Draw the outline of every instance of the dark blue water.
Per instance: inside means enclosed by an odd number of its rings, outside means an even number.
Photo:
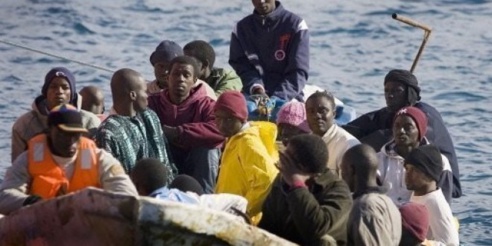
[[[394,12],[413,18],[433,27],[433,32],[415,73],[423,87],[422,99],[440,110],[455,142],[459,158],[464,196],[454,201],[452,208],[461,223],[460,236],[465,245],[492,245],[492,180],[491,135],[492,37],[491,26],[492,2],[471,0],[341,1],[326,1],[304,0],[300,1],[284,1],[285,6],[306,18],[311,31],[311,60],[310,83],[325,87],[361,113],[383,106],[383,76],[392,68],[409,68],[423,37],[423,31],[393,20],[390,16]],[[163,39],[171,39],[183,45],[195,38],[210,41],[216,50],[218,66],[227,66],[229,37],[235,22],[252,11],[251,2],[242,0],[217,1],[213,0],[91,1],[35,0],[2,0],[0,11],[0,39],[13,42],[114,70],[124,67],[135,68],[151,80],[153,72],[148,59],[155,46]],[[109,83],[110,73],[73,63],[0,44],[0,176],[10,164],[10,130],[15,119],[29,109],[34,97],[39,94],[46,73],[51,67],[63,65],[75,71],[79,88],[85,85],[95,84],[103,88],[110,104]]]

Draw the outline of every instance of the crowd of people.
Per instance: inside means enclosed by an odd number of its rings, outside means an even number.
[[[344,126],[338,126],[334,120],[336,114],[334,96],[326,90],[303,96],[309,68],[309,31],[306,22],[300,17],[285,9],[278,0],[253,0],[254,12],[237,23],[231,37],[229,62],[233,70],[214,67],[216,57],[212,46],[204,40],[191,41],[182,48],[175,41],[163,40],[150,55],[150,62],[154,69],[155,79],[148,83],[138,71],[126,68],[115,71],[110,82],[112,105],[106,112],[102,90],[95,85],[87,86],[77,92],[75,77],[69,69],[56,66],[46,74],[40,95],[33,102],[32,109],[17,119],[12,128],[12,166],[8,169],[0,188],[0,214],[8,215],[23,207],[91,186],[112,192],[134,196],[147,196],[235,214],[245,222],[302,245],[459,245],[458,225],[451,209],[451,200],[461,196],[457,159],[452,140],[437,110],[420,100],[420,88],[416,77],[409,70],[391,69],[384,79],[385,107],[363,115]],[[288,101],[279,111],[275,122],[248,121],[248,99],[249,95],[263,95]]]

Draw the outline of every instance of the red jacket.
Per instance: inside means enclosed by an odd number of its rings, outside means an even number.
[[[150,95],[148,99],[149,107],[157,113],[162,125],[178,127],[179,137],[175,143],[181,147],[187,149],[195,147],[200,147],[213,148],[218,147],[223,143],[224,138],[218,130],[215,124],[215,118],[213,110],[215,102],[207,96],[205,88],[201,85],[191,89],[189,98],[179,105],[175,105],[170,101],[168,89],[163,90],[162,92]]]

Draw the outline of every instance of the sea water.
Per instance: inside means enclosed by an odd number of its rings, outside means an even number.
[[[299,14],[307,21],[311,35],[311,66],[309,82],[328,89],[347,104],[356,108],[359,114],[384,106],[383,77],[392,68],[409,69],[423,39],[423,31],[392,19],[391,14],[395,12],[431,26],[433,30],[415,72],[423,91],[422,98],[440,111],[455,143],[460,167],[464,197],[453,200],[452,209],[461,222],[460,237],[464,245],[492,245],[492,179],[491,136],[492,34],[491,28],[492,2],[478,0],[334,1],[305,0],[283,2],[286,8]],[[196,38],[210,42],[216,50],[218,67],[227,67],[230,35],[236,21],[253,12],[251,1],[243,0],[218,1],[214,0],[84,1],[52,0],[2,0],[0,10],[0,39],[57,55],[113,70],[126,67],[139,71],[149,80],[153,78],[153,71],[148,58],[159,42],[165,39],[174,40],[182,46]],[[111,106],[109,83],[111,73],[14,47],[0,43],[0,176],[4,175],[5,169],[10,166],[10,150],[11,128],[16,118],[29,110],[34,98],[39,95],[45,74],[54,66],[66,66],[76,74],[78,90],[86,85],[98,85],[106,93],[106,109]]]

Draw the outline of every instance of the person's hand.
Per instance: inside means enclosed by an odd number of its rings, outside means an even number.
[[[254,88],[253,86],[252,93],[254,95],[266,95],[266,93],[263,87],[261,86],[255,86]]]
[[[305,184],[307,180],[311,178],[311,175],[308,174],[302,171],[297,167],[298,163],[294,160],[288,154],[280,152],[280,159],[276,166],[281,174],[282,178],[286,184],[292,187],[296,184],[300,183]]]
[[[177,127],[173,127],[165,125],[162,127],[165,137],[171,142],[175,141],[179,134]]]

